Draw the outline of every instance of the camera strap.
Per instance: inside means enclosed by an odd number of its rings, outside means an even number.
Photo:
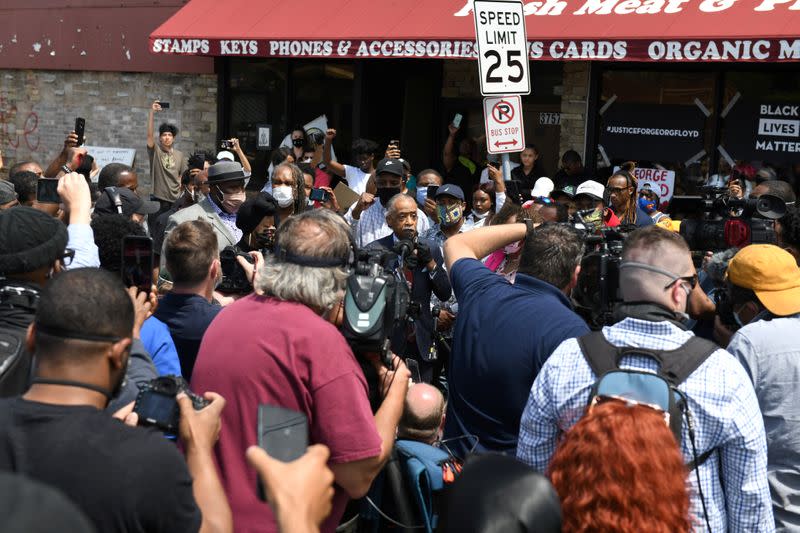
[[[95,385],[69,380],[52,379],[42,378],[34,378],[32,381],[33,384],[38,384],[53,385],[75,387],[91,390],[99,393],[105,396],[110,401],[112,398],[112,394],[107,390],[101,387]]]

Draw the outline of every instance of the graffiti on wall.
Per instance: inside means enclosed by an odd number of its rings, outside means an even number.
[[[39,122],[39,117],[32,107],[26,112],[17,108],[16,102],[9,100],[5,95],[0,95],[0,149],[4,148],[19,149],[22,142],[24,147],[33,152],[39,150],[40,138],[38,130]]]

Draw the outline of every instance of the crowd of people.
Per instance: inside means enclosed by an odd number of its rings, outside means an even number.
[[[496,159],[477,164],[474,143],[451,124],[439,167],[415,170],[394,140],[384,147],[364,138],[353,141],[351,165],[332,157],[337,131],[291,131],[290,146],[275,149],[264,189],[250,188],[251,163],[235,138],[218,154],[181,152],[178,127],[154,120],[162,106],[154,101],[146,121],[152,195],[144,194],[135,169],[118,163],[98,168],[72,131],[53,162],[15,161],[0,188],[0,467],[0,490],[8,503],[4,521],[22,531],[40,531],[44,509],[60,531],[289,532],[384,530],[387,526],[434,531],[791,531],[800,528],[800,411],[792,399],[800,382],[800,218],[791,186],[768,173],[731,174],[722,180],[728,198],[778,197],[786,208],[761,243],[755,235],[736,249],[692,250],[655,190],[639,185],[634,163],[626,163],[601,182],[587,172],[577,151],[566,151],[557,172],[547,173],[536,145],[527,145],[507,177]],[[615,306],[600,325],[586,319],[575,296],[589,272],[583,259],[601,249],[614,256],[615,275],[603,271],[598,291],[614,286]],[[171,382],[165,414],[176,417],[170,426],[158,418],[150,392]],[[144,244],[144,262],[130,264],[129,241]],[[620,248],[609,253],[608,230],[622,235]],[[56,202],[39,194],[48,181],[57,189]]]

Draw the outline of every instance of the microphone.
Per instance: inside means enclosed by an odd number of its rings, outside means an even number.
[[[121,198],[116,189],[116,187],[110,186],[104,189],[109,196],[116,207],[118,214],[122,215],[123,213]]]

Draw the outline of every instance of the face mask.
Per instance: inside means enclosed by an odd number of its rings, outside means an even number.
[[[512,255],[520,251],[522,247],[523,241],[521,240],[512,243],[504,247],[504,251],[506,255]]]
[[[292,145],[296,147],[303,147],[305,144],[304,140],[301,138],[299,139],[292,139]]]
[[[217,188],[222,197],[221,207],[227,212],[231,214],[237,213],[241,205],[246,199],[246,195],[244,191],[236,193],[224,193],[218,186]]]
[[[427,187],[419,187],[416,191],[416,199],[419,205],[424,205],[427,198]]]
[[[385,187],[383,188],[377,188],[377,195],[380,200],[381,204],[385,207],[388,203],[390,199],[396,195],[401,193],[401,187]]]
[[[461,219],[463,215],[462,209],[460,205],[452,205],[450,206],[438,205],[437,210],[442,226],[452,226],[457,224]]]
[[[656,211],[655,205],[654,201],[644,197],[640,197],[638,200],[638,204],[641,209],[647,213],[650,214]]]
[[[488,215],[489,211],[487,211],[483,213],[482,214],[477,212],[473,209],[472,214],[474,218],[480,220],[486,218]]]
[[[272,194],[278,204],[279,207],[283,208],[287,207],[292,204],[294,200],[292,187],[288,185],[281,185],[275,186],[273,188]]]

